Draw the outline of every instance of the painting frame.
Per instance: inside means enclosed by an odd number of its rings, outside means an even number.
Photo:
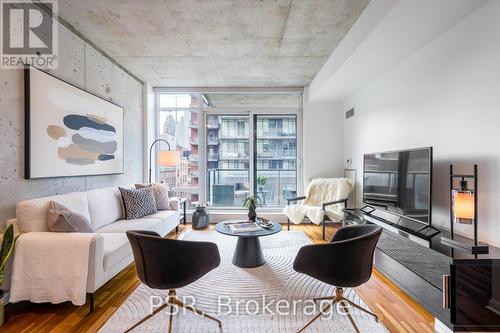
[[[124,108],[119,105],[57,77],[52,74],[30,65],[24,67],[24,100],[25,104],[24,111],[24,142],[24,179],[33,179],[88,176],[124,174],[125,161]],[[107,126],[113,130],[115,139],[112,141],[116,147],[112,154],[97,153],[80,150],[93,158],[86,156],[77,163],[67,164],[67,167],[56,169],[52,172],[47,172],[39,169],[37,165],[41,159],[34,154],[35,148],[40,148],[40,142],[32,142],[36,136],[35,131],[40,132],[39,124],[36,120],[40,111],[32,100],[38,95],[36,84],[40,77],[52,83],[60,89],[65,89],[76,97],[75,105],[82,101],[87,102],[92,105],[101,105],[101,113],[110,114],[115,121],[114,126],[109,125],[97,115],[89,121],[102,127]],[[61,155],[58,148],[53,161],[61,165]],[[83,118],[82,114],[71,114],[70,110],[66,110],[70,116]],[[70,159],[79,160],[66,156],[66,163]],[[71,142],[67,142],[71,147],[76,146]],[[101,142],[101,144],[110,144],[110,142]],[[90,116],[85,113],[86,118]],[[87,140],[81,137],[80,140]],[[107,132],[103,130],[101,134]],[[51,88],[43,87],[48,90]],[[49,141],[51,139],[43,138]]]

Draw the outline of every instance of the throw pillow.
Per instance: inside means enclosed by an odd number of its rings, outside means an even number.
[[[143,188],[150,187],[152,188],[156,203],[156,206],[158,210],[172,210],[170,200],[168,194],[168,186],[165,184],[158,184],[154,183],[152,184],[135,184],[136,189],[137,188]]]
[[[125,211],[125,216],[127,220],[139,218],[144,216],[153,214],[157,212],[156,204],[152,188],[150,187],[143,188],[137,189],[132,189],[120,187],[119,189],[124,203]]]
[[[49,230],[53,232],[72,232],[93,233],[94,229],[89,219],[86,217],[77,213],[73,212],[61,204],[51,200],[47,214],[47,221]]]

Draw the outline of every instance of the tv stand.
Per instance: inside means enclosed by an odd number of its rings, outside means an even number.
[[[365,221],[379,225],[388,230],[410,239],[422,245],[429,247],[432,238],[439,234],[441,231],[434,227],[417,220],[384,210],[377,209],[369,205],[366,205],[359,209],[344,209],[345,213],[357,218],[362,221]]]
[[[376,209],[370,213],[370,209],[345,209],[343,225],[372,224],[380,225],[384,229],[378,241],[374,255],[374,267],[395,284],[409,296],[430,312],[440,321],[450,328],[450,312],[442,307],[442,283],[443,275],[449,275],[452,261],[450,257],[431,249],[431,239],[441,232],[435,228],[419,222],[414,227],[401,217],[390,214],[386,216],[383,211]],[[430,227],[425,229],[419,230],[423,227]]]

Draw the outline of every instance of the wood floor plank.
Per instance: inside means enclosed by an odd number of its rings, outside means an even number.
[[[136,288],[140,283],[135,272],[135,267],[133,263],[97,291],[95,301],[95,308],[93,313],[89,313],[88,305],[77,307],[68,302],[60,304],[37,304],[26,302],[6,305],[6,324],[0,328],[1,333],[21,333],[41,332],[54,333],[79,333],[96,332],[112,315]],[[372,278],[362,286],[358,287],[356,291],[374,313],[378,315],[380,320],[390,332],[434,332],[434,317],[409,297],[379,272],[375,270]],[[323,243],[320,226],[304,224],[305,225],[293,225],[291,230],[303,230],[314,243]],[[188,226],[180,225],[179,234],[172,233],[167,236],[175,239],[181,238],[192,229]],[[335,227],[329,226],[327,230],[327,239],[330,239],[335,231]]]

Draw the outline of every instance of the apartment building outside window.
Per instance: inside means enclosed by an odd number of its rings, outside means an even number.
[[[297,147],[301,144],[298,130],[300,126],[302,93],[298,91],[287,93],[186,93],[170,92],[166,90],[156,92],[158,111],[158,127],[159,137],[165,139],[176,149],[183,153],[180,165],[172,169],[163,168],[159,170],[158,179],[171,185],[172,194],[188,198],[189,203],[200,201],[207,202],[211,207],[241,209],[244,199],[253,194],[262,200],[262,206],[270,209],[285,206],[287,198],[297,195],[300,178],[300,155]]]

